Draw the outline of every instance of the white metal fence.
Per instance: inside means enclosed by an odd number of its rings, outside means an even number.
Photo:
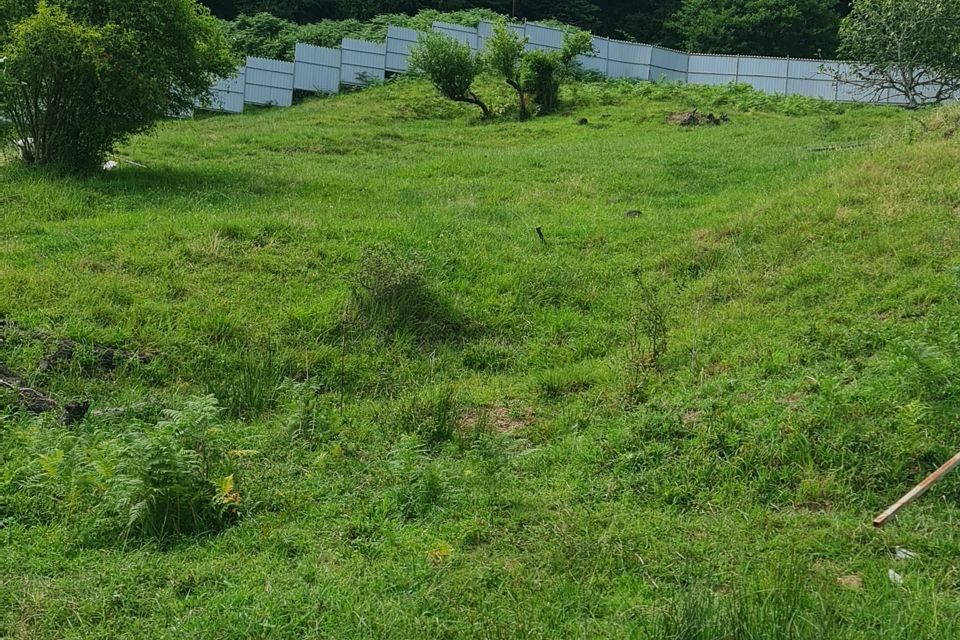
[[[594,54],[578,58],[584,67],[610,77],[657,81],[661,79],[711,85],[735,82],[748,84],[761,91],[779,94],[807,96],[839,101],[855,101],[902,104],[904,99],[889,92],[876,97],[854,85],[834,80],[834,73],[848,67],[843,62],[751,56],[690,54],[657,46],[593,37]],[[290,106],[294,89],[323,92],[337,92],[341,85],[361,86],[384,79],[387,73],[407,72],[410,51],[421,35],[414,30],[390,26],[384,44],[346,38],[338,49],[297,44],[294,63],[250,57],[234,78],[220,80],[213,88],[211,101],[207,108],[229,112],[242,112],[244,103],[264,105]],[[529,23],[508,25],[514,32],[529,39],[528,50],[559,50],[563,41],[563,30],[554,27]],[[475,28],[435,21],[432,29],[450,36],[476,50],[482,50],[493,32],[493,23],[483,21]]]
[[[245,75],[244,103],[262,105],[288,106],[292,105],[295,63],[252,57],[247,57],[244,77]]]

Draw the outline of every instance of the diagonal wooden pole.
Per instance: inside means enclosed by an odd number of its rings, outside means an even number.
[[[896,515],[898,511],[923,495],[926,491],[954,469],[960,465],[960,453],[957,453],[955,456],[931,474],[915,487],[873,520],[874,526],[878,527],[882,526]]]

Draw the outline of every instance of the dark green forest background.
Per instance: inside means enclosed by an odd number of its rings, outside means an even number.
[[[479,8],[532,21],[556,20],[583,28],[600,35],[679,48],[697,52],[828,57],[834,53],[839,19],[849,12],[849,0],[441,0],[202,0],[215,15],[226,20],[266,12],[283,19],[302,24],[336,20],[366,21],[384,14],[415,14],[423,10],[456,11]]]

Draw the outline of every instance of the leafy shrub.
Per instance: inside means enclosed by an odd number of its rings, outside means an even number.
[[[302,37],[302,30],[300,26],[267,13],[259,13],[251,16],[241,15],[236,20],[223,23],[224,32],[233,50],[246,56],[251,56],[283,60],[293,60],[295,47],[298,41],[306,41]]]
[[[395,449],[390,453],[388,465],[392,487],[386,494],[389,503],[405,520],[412,520],[424,516],[443,499],[447,490],[447,484],[436,463],[430,460],[429,453],[417,437],[411,435],[402,438]]]
[[[450,37],[440,33],[433,32],[423,36],[416,46],[412,49],[409,60],[410,70],[428,78],[441,94],[452,101],[472,104],[479,107],[484,118],[489,117],[491,112],[487,105],[480,99],[472,89],[473,82],[483,69],[483,61],[480,55],[472,51],[469,45],[460,43]]]
[[[15,12],[11,21],[0,24],[1,57],[6,57],[4,83],[0,86],[2,115],[11,121],[19,139],[23,158],[27,163],[60,165],[72,169],[88,170],[97,167],[114,146],[134,134],[149,130],[162,118],[189,110],[196,100],[208,95],[214,76],[231,74],[236,64],[214,19],[193,0],[145,0],[131,4],[126,0],[41,1],[27,17],[17,20],[21,12]]]
[[[227,454],[219,441],[217,423],[220,410],[213,395],[189,400],[181,411],[166,411],[166,419],[148,432],[134,432],[129,435],[116,469],[117,475],[109,481],[103,507],[107,516],[114,516],[116,523],[126,517],[124,536],[162,539],[168,537],[212,531],[222,526],[227,519],[235,517],[242,502],[234,473],[219,477],[212,474],[214,469],[224,463]]]
[[[523,57],[521,74],[523,87],[532,94],[542,113],[550,113],[556,110],[559,102],[559,93],[561,85],[570,75],[575,67],[575,60],[577,56],[593,52],[592,39],[588,33],[581,31],[565,32],[561,51],[533,51],[525,53]]]

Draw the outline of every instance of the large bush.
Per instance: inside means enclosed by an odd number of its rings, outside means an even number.
[[[678,44],[691,51],[707,53],[728,53],[777,56],[830,56],[835,48],[839,17],[835,0],[683,0],[680,9],[669,24],[669,29],[676,35]]]
[[[450,37],[436,32],[424,35],[411,52],[409,63],[411,71],[422,75],[429,79],[443,96],[451,100],[477,105],[485,118],[490,116],[490,110],[472,89],[473,82],[482,70],[484,65],[482,57],[465,44],[460,43]]]
[[[579,31],[565,33],[561,51],[531,51],[524,54],[521,66],[521,76],[524,89],[532,93],[541,113],[550,113],[556,110],[559,102],[559,93],[561,85],[576,67],[576,56],[593,53],[592,39],[587,32]]]
[[[960,91],[960,0],[854,0],[852,13],[843,21],[840,32],[840,54],[847,59],[857,61],[840,78],[877,94],[889,91],[903,97],[910,108],[951,99]]]
[[[35,3],[25,0],[0,0],[0,43],[6,60],[0,94],[1,113],[13,124],[24,161],[34,164],[53,164],[75,169],[94,169],[116,145],[135,133],[145,132],[163,118],[190,110],[197,100],[207,96],[215,76],[230,74],[236,66],[216,21],[193,0],[48,0]]]

